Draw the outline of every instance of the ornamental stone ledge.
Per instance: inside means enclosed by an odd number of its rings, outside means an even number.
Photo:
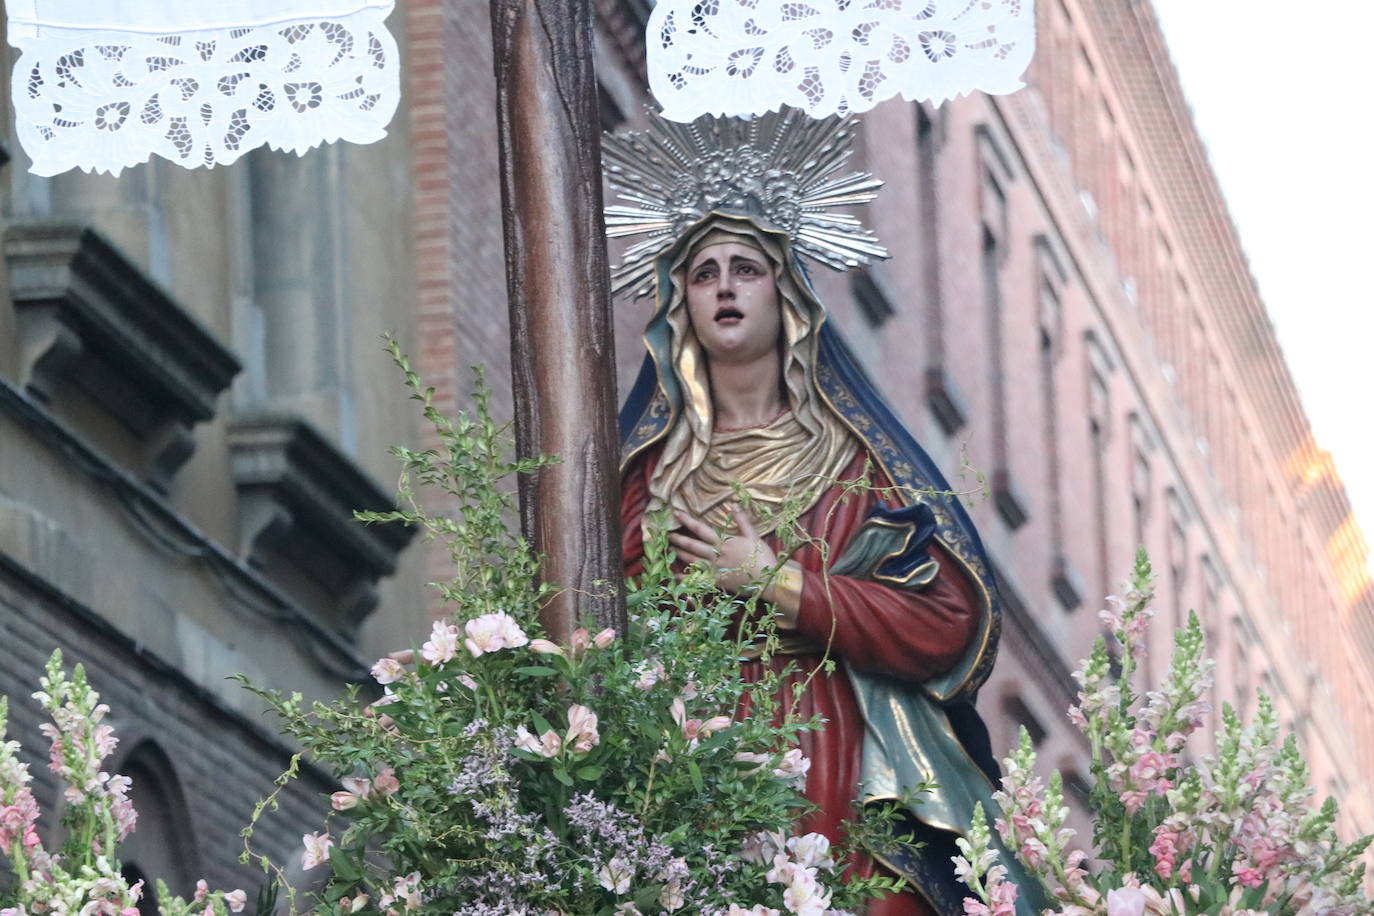
[[[126,426],[140,446],[144,465],[133,469],[163,491],[194,449],[190,427],[213,417],[218,398],[241,368],[237,360],[195,319],[102,236],[82,224],[46,223],[13,224],[5,230],[4,253],[17,320],[21,357],[19,382],[34,396],[51,407],[62,387],[71,383]]]
[[[230,471],[239,492],[239,553],[246,561],[271,575],[285,563],[307,575],[325,597],[321,616],[349,634],[378,605],[377,580],[396,571],[399,553],[413,537],[416,529],[398,524],[365,525],[354,518],[354,510],[393,511],[396,504],[361,469],[302,418],[277,414],[239,415],[230,424],[228,436]]]

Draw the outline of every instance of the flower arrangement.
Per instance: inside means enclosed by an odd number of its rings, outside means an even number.
[[[1349,916],[1374,912],[1361,890],[1365,870],[1361,858],[1374,836],[1343,845],[1335,835],[1336,801],[1312,808],[1307,768],[1292,736],[1280,744],[1273,705],[1261,694],[1254,721],[1246,725],[1230,706],[1224,708],[1214,756],[1191,753],[1189,743],[1203,724],[1214,663],[1205,658],[1203,632],[1194,614],[1178,633],[1171,667],[1159,690],[1140,694],[1133,685],[1152,611],[1153,574],[1143,550],[1123,598],[1112,597],[1101,615],[1120,651],[1118,675],[1103,638],[1074,675],[1082,690],[1068,717],[1087,736],[1094,784],[1090,794],[1098,868],[1093,875],[1087,850],[1074,847],[1060,775],[1055,772],[1046,786],[1034,773],[1035,753],[1024,729],[1019,747],[1005,762],[996,828],[1004,844],[1056,901],[1055,916],[1191,916],[1257,916],[1261,914]],[[967,916],[1010,915],[1019,889],[1007,881],[981,809],[954,865],[974,895],[964,901]]]
[[[491,420],[479,373],[474,411],[446,419],[393,344],[393,354],[444,445],[442,451],[393,450],[403,463],[400,512],[360,515],[366,522],[414,524],[450,549],[455,577],[439,586],[454,614],[436,622],[422,645],[378,660],[371,672],[379,690],[356,689],[337,703],[305,705],[298,697],[258,691],[279,713],[285,731],[341,782],[321,826],[304,836],[300,863],[324,882],[307,907],[287,890],[292,913],[462,916],[688,914],[838,916],[900,885],[891,877],[841,877],[848,855],[818,834],[790,835],[806,804],[799,791],[808,767],[796,737],[819,723],[800,721],[779,705],[775,680],[743,684],[738,661],[744,645],[772,637],[769,615],[755,612],[758,599],[723,594],[704,571],[675,576],[666,540],[646,546],[646,574],[628,585],[630,624],[624,633],[581,627],[561,646],[545,637],[537,617],[550,588],[533,588],[536,559],[507,525],[513,499],[502,481],[546,463],[505,459],[506,431]],[[450,518],[430,515],[412,493],[414,481],[442,489],[459,508]],[[251,828],[246,855],[284,879],[283,867],[252,851]],[[882,813],[849,838],[881,827]]]
[[[41,681],[42,690],[32,695],[52,718],[40,728],[49,741],[49,769],[64,782],[61,824],[65,840],[55,852],[45,848],[38,831],[41,809],[29,785],[32,779],[27,765],[19,760],[20,744],[15,739],[0,742],[0,857],[7,858],[14,879],[8,892],[0,892],[0,916],[136,916],[145,891],[141,880],[131,885],[121,874],[115,847],[135,828],[137,816],[129,798],[130,779],[100,768],[119,742],[111,725],[104,721],[109,709],[90,685],[80,664],[68,676],[60,652],[53,652]],[[244,911],[248,899],[243,889],[212,893],[202,879],[190,901],[172,895],[161,880],[157,885],[157,904],[163,916],[213,916]],[[8,721],[8,699],[0,696],[0,739],[5,735]]]

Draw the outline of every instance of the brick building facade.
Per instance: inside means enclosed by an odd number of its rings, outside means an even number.
[[[159,163],[111,177],[32,178],[15,162],[4,168],[5,267],[0,315],[0,692],[22,697],[53,645],[84,662],[123,718],[129,764],[148,787],[134,859],[147,872],[232,885],[238,829],[289,753],[226,675],[243,669],[266,684],[328,696],[380,651],[415,640],[433,608],[420,583],[443,575],[442,556],[347,524],[347,508],[385,500],[394,475],[386,444],[426,441],[377,342],[393,330],[445,407],[464,401],[472,365],[485,365],[503,411],[510,398],[490,36],[484,3],[402,0],[390,23],[407,57],[403,108],[382,144],[318,150],[299,160],[260,150],[232,168],[190,173]],[[1162,620],[1152,639],[1152,676],[1161,676],[1170,627],[1196,608],[1220,663],[1216,697],[1252,709],[1255,688],[1274,695],[1284,724],[1301,735],[1321,791],[1342,798],[1348,832],[1374,828],[1374,801],[1364,774],[1374,762],[1374,720],[1361,698],[1374,686],[1374,605],[1363,540],[1330,461],[1313,441],[1148,5],[1105,0],[1041,0],[1040,46],[1024,92],[927,108],[892,100],[862,118],[857,162],[889,183],[867,214],[895,259],[853,276],[817,276],[822,300],[899,415],[955,482],[970,489],[976,518],[1003,582],[1008,616],[1000,662],[980,701],[1000,751],[1023,723],[1074,787],[1087,769],[1063,712],[1075,693],[1069,672],[1101,629],[1094,612],[1144,543],[1156,561]],[[645,0],[595,0],[603,125],[633,124],[643,103]],[[638,364],[647,304],[616,305],[621,390]],[[319,815],[303,787],[265,840],[283,858]],[[15,727],[32,741],[34,711],[19,702]]]

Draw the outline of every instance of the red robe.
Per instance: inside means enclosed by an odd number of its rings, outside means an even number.
[[[934,581],[920,591],[899,591],[878,583],[841,576],[829,576],[829,596],[822,572],[820,552],[809,542],[791,556],[805,572],[797,631],[817,645],[831,645],[831,656],[855,668],[919,682],[949,670],[961,657],[976,632],[975,590],[961,573],[961,566],[934,544],[930,552],[941,568]],[[819,808],[799,829],[824,833],[833,843],[842,839],[840,823],[852,817],[861,770],[864,723],[844,665],[827,674],[818,671],[797,708],[803,720],[819,714],[826,722],[825,729],[801,733],[801,749],[811,762],[804,795]],[[853,535],[860,529],[878,498],[871,490],[844,494],[839,486],[826,490],[799,521],[804,531],[828,544],[832,560],[841,556]],[[653,449],[633,460],[622,479],[623,550],[626,575],[637,575],[643,571],[642,519],[649,502],[648,483],[660,451]],[[793,686],[811,677],[822,657],[801,655],[743,662],[742,671],[748,681],[758,680],[766,663],[776,671],[795,661],[796,668],[784,681],[783,706],[791,706]],[[869,916],[912,916],[933,913],[925,899],[910,889],[870,905]],[[863,476],[869,456],[861,449],[839,479],[852,480]],[[868,475],[875,489],[892,485],[873,462]],[[775,551],[781,545],[773,534],[765,539]],[[865,870],[875,867],[865,860]]]

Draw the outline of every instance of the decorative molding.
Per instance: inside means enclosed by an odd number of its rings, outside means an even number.
[[[928,404],[946,435],[954,435],[967,424],[967,415],[964,399],[955,386],[954,381],[942,365],[930,366],[926,371],[926,395]]]
[[[354,510],[388,511],[395,508],[391,499],[360,469],[302,418],[267,414],[236,417],[229,429],[230,470],[240,495],[240,555],[259,568],[269,567],[269,557],[282,557],[312,577],[333,599],[324,616],[337,622],[344,631],[349,632],[377,605],[376,581],[395,572],[398,555],[415,534],[415,530],[398,524],[364,525],[353,518]]]
[[[221,586],[230,605],[259,619],[274,634],[286,633],[304,657],[332,676],[348,682],[368,682],[367,664],[339,634],[321,625],[316,616],[255,570],[189,523],[167,503],[165,496],[111,461],[41,405],[36,399],[0,376],[0,412],[9,415],[49,448],[55,461],[68,462],[134,510],[126,514],[132,531],[206,569]],[[37,582],[37,574],[0,550],[0,573],[9,566]],[[81,618],[104,628],[100,632],[108,635],[117,632],[99,615],[81,605]],[[53,587],[49,590],[61,606],[77,607],[77,600]],[[138,649],[139,654],[146,658],[146,650]]]
[[[190,427],[213,416],[218,398],[241,368],[236,358],[174,300],[96,231],[76,224],[34,223],[12,225],[5,232],[4,247],[11,295],[17,316],[21,355],[20,382],[43,402],[51,402],[62,385],[73,383],[127,427],[141,443],[146,466],[136,469],[162,490],[193,451]]]

